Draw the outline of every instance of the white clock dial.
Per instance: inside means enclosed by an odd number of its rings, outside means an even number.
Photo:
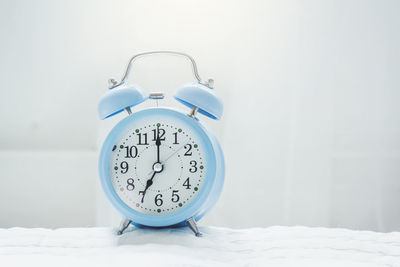
[[[190,130],[187,126],[169,119],[151,119],[133,124],[118,140],[111,151],[110,164],[111,180],[115,191],[124,203],[133,209],[145,214],[156,215],[166,215],[177,211],[188,205],[195,197],[201,189],[205,175],[206,165],[201,142],[195,133]]]

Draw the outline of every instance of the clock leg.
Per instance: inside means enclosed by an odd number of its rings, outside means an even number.
[[[197,224],[194,218],[193,217],[191,218],[186,221],[190,229],[195,233],[196,237],[201,237],[202,235],[202,234],[199,230],[197,226]]]
[[[118,235],[124,234],[123,233],[129,226],[131,222],[131,220],[124,218],[123,218],[120,224],[119,228],[117,232],[117,236]]]

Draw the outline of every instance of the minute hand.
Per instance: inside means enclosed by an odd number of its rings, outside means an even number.
[[[157,152],[157,162],[160,163],[160,150],[161,140],[159,134],[159,126],[157,126],[157,136],[156,140]]]

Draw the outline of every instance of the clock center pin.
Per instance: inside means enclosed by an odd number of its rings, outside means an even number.
[[[163,165],[161,163],[157,162],[155,163],[154,163],[153,167],[153,171],[157,173],[158,173],[162,172],[163,168]]]

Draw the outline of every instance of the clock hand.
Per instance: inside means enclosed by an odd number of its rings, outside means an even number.
[[[146,186],[144,190],[143,191],[139,191],[139,195],[141,194],[143,195],[142,198],[141,202],[143,203],[144,199],[144,197],[148,188],[153,184],[153,178],[155,177],[156,173],[159,173],[163,171],[163,166],[160,162],[156,162],[155,164],[154,162],[152,169],[153,167],[153,173],[151,177],[151,178],[146,181]]]
[[[139,195],[142,194],[141,204],[142,203],[144,202],[144,198],[147,190],[153,183],[153,179],[155,175],[158,172],[154,171],[151,177],[151,178],[146,181],[146,186],[144,190],[145,191],[139,191]]]
[[[188,144],[186,143],[190,140],[189,139],[183,144],[185,145],[183,145],[173,152],[161,162],[160,162],[162,165],[174,155],[179,151],[186,145]],[[150,175],[151,175],[153,171],[152,169],[152,171],[147,174]]]
[[[159,135],[159,127],[157,124],[157,136],[156,140],[157,152],[157,162],[160,163],[160,149],[161,141]]]
[[[162,163],[163,164],[174,155],[179,151],[185,146],[187,145],[187,142],[185,142],[184,145],[183,145],[173,152],[167,157],[165,157],[167,158],[163,160]],[[190,139],[186,140],[189,141],[189,140]]]

